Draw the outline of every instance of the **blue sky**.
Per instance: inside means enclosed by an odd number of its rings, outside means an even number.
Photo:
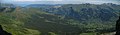
[[[4,3],[8,3],[21,4],[76,4],[87,3],[98,4],[105,3],[109,3],[120,4],[120,0],[0,0],[0,1]]]

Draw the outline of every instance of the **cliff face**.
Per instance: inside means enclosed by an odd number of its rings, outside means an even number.
[[[3,30],[1,24],[0,27],[0,35],[13,35]]]
[[[116,35],[120,35],[120,15],[119,18],[116,23],[117,23],[116,26],[116,32],[117,30]]]

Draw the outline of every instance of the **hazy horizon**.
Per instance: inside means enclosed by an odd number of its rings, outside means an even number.
[[[97,4],[110,3],[116,4],[120,4],[120,0],[1,0],[2,3],[7,3],[14,4],[18,5],[23,6],[31,4],[80,4],[84,3]]]
[[[96,4],[109,3],[120,4],[120,0],[1,0],[2,3],[6,3],[19,4],[76,4],[87,3]]]

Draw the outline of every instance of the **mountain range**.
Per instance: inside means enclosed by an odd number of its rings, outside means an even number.
[[[112,4],[112,3],[96,4],[91,4],[87,3],[85,4],[57,4],[53,5],[43,4],[31,4],[23,7],[17,6],[11,6],[13,5],[8,6],[7,4],[3,6],[2,4],[0,7],[0,15],[1,13],[0,18],[0,23],[6,31],[12,33],[14,35],[26,35],[24,34],[30,35],[28,34],[35,35],[51,35],[49,34],[54,35],[77,35],[86,33],[94,35],[96,35],[94,34],[98,35],[106,33],[115,32],[115,27],[116,21],[120,15],[120,5]],[[37,33],[32,33],[32,32],[36,32]],[[5,6],[7,7],[4,7]],[[18,31],[20,32],[17,32]]]

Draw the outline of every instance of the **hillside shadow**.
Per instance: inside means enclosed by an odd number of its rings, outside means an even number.
[[[0,24],[0,35],[13,35],[3,30],[2,26]]]
[[[116,35],[120,35],[120,15],[119,18],[116,22]]]

